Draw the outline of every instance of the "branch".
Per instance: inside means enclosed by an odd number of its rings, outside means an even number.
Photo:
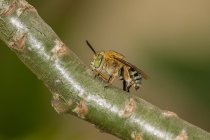
[[[207,132],[180,119],[175,113],[161,110],[156,107],[137,97],[112,87],[104,89],[105,83],[93,78],[94,77],[90,70],[86,68],[76,55],[64,44],[54,32],[38,15],[34,7],[30,5],[24,0],[0,0],[0,37],[12,51],[14,51],[20,60],[29,68],[30,68],[37,77],[42,80],[52,93],[53,97],[52,101],[52,105],[58,113],[69,113],[94,124],[100,129],[104,131],[126,140],[131,139],[135,140],[150,139],[163,139],[167,140],[174,139],[178,140],[197,139],[205,140],[210,139],[210,134]]]

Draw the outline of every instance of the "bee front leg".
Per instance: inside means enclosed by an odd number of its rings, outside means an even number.
[[[96,71],[96,73],[94,77],[94,78],[99,77],[103,79],[104,81],[108,81],[107,77],[99,71]]]
[[[96,73],[94,77],[95,78],[99,76],[101,74],[97,73]]]
[[[107,85],[105,85],[105,88],[110,87],[108,86],[112,85],[113,82],[116,76],[112,75],[111,75],[107,81]]]
[[[113,82],[115,78],[115,76],[111,75],[113,76],[110,76],[107,82],[109,82],[107,83],[111,85]]]

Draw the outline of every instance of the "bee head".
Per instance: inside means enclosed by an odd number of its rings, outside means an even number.
[[[103,54],[96,52],[90,43],[86,40],[86,42],[88,46],[92,51],[94,53],[93,60],[91,62],[91,66],[93,70],[96,69],[100,68],[100,67],[102,63],[103,58]]]
[[[91,63],[91,67],[94,69],[96,69],[100,67],[102,63],[103,59],[103,55],[99,53],[96,53],[93,57],[93,59]]]

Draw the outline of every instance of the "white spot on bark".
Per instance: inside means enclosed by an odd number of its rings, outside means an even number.
[[[179,116],[175,113],[170,111],[164,111],[162,112],[163,116],[170,118],[171,117],[177,117]]]
[[[24,32],[28,32],[28,29],[26,25],[24,25],[24,23],[20,21],[21,20],[16,17],[12,17],[11,16],[10,21],[12,24],[14,26],[19,29],[18,30],[17,32],[19,32],[23,33]]]
[[[22,13],[23,11],[23,9],[22,8],[18,8],[16,12],[19,17]]]
[[[55,80],[55,83],[60,83],[61,81],[62,80],[59,79]]]

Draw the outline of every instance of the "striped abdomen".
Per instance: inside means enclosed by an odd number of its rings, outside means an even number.
[[[128,93],[129,91],[132,86],[137,90],[140,88],[141,84],[142,77],[140,73],[137,72],[137,71],[130,67],[122,67],[119,72],[118,75],[119,75],[119,79],[122,80],[123,80],[123,90],[127,91]]]
[[[133,85],[136,90],[138,90],[141,86],[142,77],[140,73],[139,73],[135,70],[131,68],[132,69],[129,69],[130,76],[133,82]]]

